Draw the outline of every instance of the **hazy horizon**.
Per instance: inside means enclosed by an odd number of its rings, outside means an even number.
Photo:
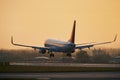
[[[75,41],[76,43],[97,42],[111,41],[113,40],[115,35],[118,34],[117,41],[111,44],[109,44],[98,46],[94,46],[97,47],[120,48],[120,36],[119,38],[120,32],[120,0],[0,0],[0,39],[1,37],[0,44],[0,49],[23,49],[23,47],[17,47],[11,44],[10,42],[11,36],[13,36],[16,43],[20,43],[29,45],[42,46],[43,46],[45,40],[49,38],[57,39],[61,40],[68,41],[69,38],[71,34],[74,19],[75,21],[76,19],[76,36]]]

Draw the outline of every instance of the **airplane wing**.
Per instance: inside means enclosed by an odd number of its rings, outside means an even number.
[[[96,45],[100,45],[105,44],[112,43],[116,41],[117,35],[115,35],[115,37],[113,41],[104,42],[98,43],[94,43],[83,45],[79,45],[74,48],[76,49],[81,49],[86,48],[90,48]]]
[[[13,45],[25,47],[29,47],[35,49],[44,50],[48,50],[50,49],[46,47],[42,47],[32,46],[20,44],[17,44],[13,42],[13,37],[11,37],[11,42]]]

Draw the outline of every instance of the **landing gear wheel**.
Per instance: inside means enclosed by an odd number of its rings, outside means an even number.
[[[54,53],[53,55],[51,52],[50,57],[54,57]]]
[[[71,57],[71,54],[67,54],[66,56]]]

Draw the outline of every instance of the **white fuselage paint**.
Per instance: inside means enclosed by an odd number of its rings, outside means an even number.
[[[46,40],[44,45],[46,46],[44,47],[50,47],[51,50],[58,52],[73,52],[75,47],[75,44],[70,42],[68,42],[57,40],[52,39],[48,39]]]

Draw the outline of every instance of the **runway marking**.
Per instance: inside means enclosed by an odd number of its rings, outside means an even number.
[[[11,62],[10,65],[22,65],[35,66],[57,66],[70,67],[108,67],[115,68],[113,67],[117,68],[120,68],[120,64],[88,64],[74,63],[21,63]]]
[[[120,78],[120,72],[71,72],[67,73],[0,73],[0,78],[45,78],[43,79],[47,78],[45,79],[54,78]]]

